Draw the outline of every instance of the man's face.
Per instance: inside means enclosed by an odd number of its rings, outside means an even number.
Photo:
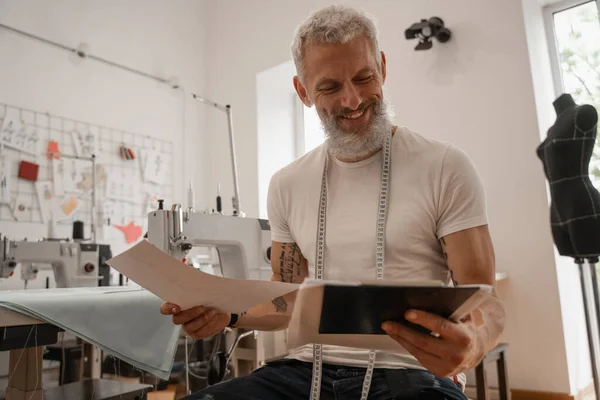
[[[359,157],[381,146],[383,136],[391,126],[383,96],[382,86],[385,78],[385,57],[382,53],[381,69],[378,65],[369,41],[366,37],[358,37],[346,44],[309,44],[305,49],[304,72],[304,85],[295,78],[295,85],[299,95],[306,105],[314,104],[319,115],[329,142],[330,148],[339,155],[351,158]]]

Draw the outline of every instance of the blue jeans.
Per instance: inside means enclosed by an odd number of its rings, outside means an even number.
[[[185,397],[183,400],[269,400],[273,399],[308,400],[312,379],[312,363],[286,359],[270,363],[248,375],[222,382]],[[376,369],[372,381],[368,399],[382,400],[467,400],[459,386],[450,379],[437,377],[426,371],[410,369],[391,370],[387,369]],[[360,400],[362,387],[366,369],[323,364],[321,400]]]

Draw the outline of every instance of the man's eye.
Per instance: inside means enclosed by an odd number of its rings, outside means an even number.
[[[321,89],[325,92],[329,92],[330,93],[335,91],[339,89],[339,87],[337,86],[331,86],[327,87]]]
[[[360,77],[356,79],[359,82],[366,82],[370,80],[371,80],[372,76],[373,75],[365,77]]]

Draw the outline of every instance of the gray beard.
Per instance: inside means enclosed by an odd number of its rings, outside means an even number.
[[[347,160],[357,160],[362,159],[382,148],[386,138],[391,132],[393,124],[393,111],[391,105],[385,97],[383,100],[372,105],[373,109],[373,115],[367,126],[351,130],[344,130],[338,127],[337,122],[337,118],[324,115],[319,111],[321,122],[326,138],[326,145],[330,153],[337,158]]]

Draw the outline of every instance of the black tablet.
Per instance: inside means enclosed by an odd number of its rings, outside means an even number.
[[[416,286],[372,285],[366,284],[354,286],[346,285],[325,284],[319,330],[319,334],[387,334],[381,328],[381,324],[386,321],[395,321],[425,332],[431,331],[407,321],[404,317],[405,313],[411,309],[422,310],[455,320],[461,319],[473,309],[468,305],[474,301],[475,295],[487,285],[462,286],[456,287],[432,286]]]

